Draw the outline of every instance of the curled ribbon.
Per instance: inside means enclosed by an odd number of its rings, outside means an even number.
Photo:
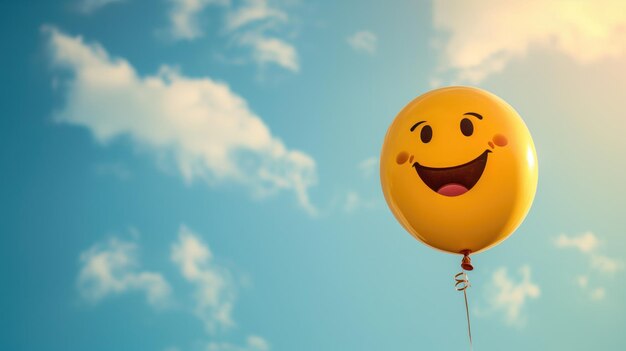
[[[468,333],[470,345],[470,350],[474,350],[473,349],[470,320],[468,303],[466,289],[470,287],[471,285],[468,278],[467,274],[464,272],[460,272],[454,276],[455,282],[455,289],[458,291],[463,291],[465,302],[467,321],[468,329]]]
[[[458,291],[463,291],[470,287],[471,286],[467,275],[465,272],[460,272],[454,276],[455,282],[455,289]]]

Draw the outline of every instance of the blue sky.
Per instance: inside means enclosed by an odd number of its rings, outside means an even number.
[[[452,286],[460,258],[429,249],[404,232],[385,205],[379,183],[377,159],[386,129],[399,110],[414,97],[436,87],[455,84],[475,85],[496,93],[517,109],[533,134],[539,161],[539,185],[534,205],[522,226],[504,243],[475,257],[469,296],[476,350],[571,349],[621,350],[626,339],[620,328],[626,323],[624,276],[626,144],[622,102],[626,100],[626,6],[620,1],[581,2],[565,1],[396,1],[393,5],[371,1],[169,0],[76,0],[59,2],[27,1],[2,4],[0,69],[3,79],[0,126],[1,179],[0,264],[1,289],[0,348],[5,350],[160,350],[261,351],[276,350],[445,350],[467,348],[463,298]]]

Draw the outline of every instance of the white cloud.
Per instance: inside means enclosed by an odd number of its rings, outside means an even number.
[[[626,23],[626,2],[613,0],[585,1],[558,0],[552,1],[533,0],[523,1],[473,0],[469,1],[435,0],[433,4],[433,19],[435,28],[446,34],[441,46],[444,58],[442,69],[456,71],[460,80],[477,83],[488,75],[502,70],[511,60],[525,56],[531,47],[541,47],[561,52],[584,64],[606,58],[622,56],[626,51],[626,42],[624,34]]]
[[[591,257],[591,267],[602,272],[607,273],[614,273],[622,269],[623,269],[623,265],[620,260],[611,258],[603,255],[597,254],[593,254]]]
[[[270,349],[269,344],[265,339],[259,336],[253,335],[248,337],[247,341],[248,345],[254,349],[262,351],[266,351]]]
[[[371,157],[364,160],[358,164],[358,169],[362,172],[365,177],[368,177],[375,173],[378,169],[378,163],[379,161],[377,157]]]
[[[349,190],[346,192],[341,194],[339,197],[343,211],[349,213],[353,213],[359,210],[366,209],[372,209],[376,206],[373,200],[364,198],[359,192],[353,190]],[[370,157],[358,163],[356,167],[360,174],[359,175],[365,179],[370,178],[374,174],[378,167],[378,158],[374,157]]]
[[[79,11],[88,14],[92,13],[107,5],[122,2],[126,0],[82,0],[77,3],[77,7]]]
[[[294,46],[286,41],[275,36],[267,34],[268,30],[275,28],[279,24],[287,23],[289,18],[286,12],[269,6],[267,0],[245,0],[238,6],[233,6],[229,0],[171,0],[172,6],[169,14],[171,25],[170,31],[173,38],[191,40],[199,38],[204,34],[200,25],[198,17],[206,7],[212,4],[226,6],[225,23],[225,32],[233,37],[233,41],[238,45],[250,49],[251,60],[260,66],[265,66],[269,64],[274,64],[293,72],[298,72],[300,68],[298,54]],[[230,61],[242,61],[238,58]]]
[[[556,247],[561,248],[575,248],[588,258],[589,262],[589,268],[607,274],[612,274],[624,268],[622,261],[608,257],[602,254],[598,253],[598,249],[600,242],[596,235],[591,232],[587,232],[578,236],[570,236],[563,234],[559,235],[554,242]],[[576,278],[576,283],[584,294],[588,296],[593,301],[599,301],[604,299],[606,295],[606,290],[602,287],[593,287],[590,283],[589,275],[581,275]],[[598,280],[598,275],[593,275],[594,280]]]
[[[213,342],[209,343],[207,347],[207,351],[269,351],[270,349],[269,343],[263,338],[259,336],[252,335],[247,338],[246,343],[244,346],[235,345],[230,343],[220,342]]]
[[[243,45],[248,46],[252,49],[252,56],[254,61],[261,66],[263,66],[269,63],[276,64],[293,72],[298,72],[300,68],[299,61],[296,49],[290,44],[280,39],[271,37],[266,37],[265,35],[256,33],[250,33],[240,36],[239,43]]]
[[[267,0],[244,0],[244,5],[228,13],[226,19],[226,28],[231,31],[245,26],[251,23],[256,22],[270,20],[284,22],[288,20],[288,15],[284,12],[275,8],[270,7]]]
[[[589,277],[586,275],[581,275],[576,278],[576,282],[577,284],[585,294],[589,296],[592,301],[599,301],[604,299],[606,295],[605,288],[601,287],[591,288],[593,289],[589,290]]]
[[[137,260],[137,248],[136,244],[113,238],[106,243],[95,245],[81,254],[80,259],[82,266],[78,279],[78,285],[81,295],[89,301],[96,302],[108,296],[135,290],[144,292],[148,302],[155,306],[164,306],[168,300],[171,290],[168,283],[161,274],[153,272],[140,270]]]
[[[578,236],[569,236],[565,234],[559,235],[554,242],[557,248],[575,248],[588,257],[589,257],[590,267],[604,273],[614,273],[624,268],[621,260],[611,258],[602,254],[598,253],[599,240],[595,234],[591,232],[587,232]]]
[[[377,36],[373,33],[369,31],[358,31],[352,35],[347,38],[347,41],[353,49],[371,54],[375,53],[377,49],[377,44],[378,40]]]
[[[99,142],[104,144],[121,137],[129,138],[134,144],[152,152],[157,158],[174,161],[179,171],[186,181],[201,179],[210,184],[227,181],[246,185],[258,195],[265,195],[282,189],[294,192],[302,208],[313,214],[317,211],[309,199],[308,189],[316,182],[316,163],[308,154],[286,148],[281,140],[273,136],[261,118],[251,111],[245,100],[230,90],[227,84],[207,78],[192,78],[184,76],[165,65],[157,75],[139,77],[134,68],[124,58],[111,58],[100,45],[86,45],[80,37],[71,37],[53,28],[46,28],[54,66],[68,70],[72,74],[65,85],[67,98],[64,108],[56,114],[57,121],[88,128]]]
[[[219,5],[226,5],[230,2],[227,0],[170,0],[171,4],[171,8],[169,14],[171,24],[170,33],[174,39],[182,39],[191,40],[199,38],[204,34],[201,26],[200,26],[198,17],[206,7],[212,4]]]
[[[590,294],[590,298],[594,301],[597,301],[602,300],[605,298],[606,294],[606,292],[604,288],[597,288],[593,290],[592,290]]]
[[[577,249],[584,253],[590,252],[596,248],[598,244],[598,240],[596,236],[591,232],[587,232],[577,237],[571,237],[564,234],[559,235],[555,241],[555,245],[560,248],[565,248],[572,247]]]
[[[288,22],[288,16],[286,12],[269,6],[267,0],[245,0],[242,5],[236,8],[231,8],[226,15],[226,30],[234,34],[238,45],[251,49],[252,60],[262,67],[268,64],[275,64],[285,69],[296,72],[300,70],[299,60],[297,51],[293,45],[284,40],[271,35],[267,34],[268,30],[275,28],[279,24],[283,24]]]
[[[171,306],[171,287],[160,273],[141,270],[138,262],[137,247],[134,241],[125,241],[113,238],[106,242],[94,245],[79,256],[82,266],[78,276],[77,283],[81,296],[87,300],[95,303],[108,296],[134,291],[139,291],[144,293],[148,302],[155,307]],[[182,224],[177,239],[172,245],[170,259],[179,269],[182,276],[193,288],[193,308],[188,308],[186,303],[181,305],[184,312],[192,312],[205,326],[207,331],[213,335],[213,340],[219,340],[216,333],[235,325],[232,316],[232,311],[235,301],[235,287],[230,271],[216,264],[213,254],[207,244],[202,241],[198,235]],[[225,342],[213,341],[206,345],[207,351],[270,351],[270,345],[263,337],[249,334],[243,346]],[[130,235],[136,238],[139,234],[136,229],[130,228]],[[176,351],[181,349],[173,345],[164,349],[168,351]]]
[[[345,197],[345,200],[343,206],[343,210],[348,213],[353,213],[359,210],[366,209],[371,209],[374,207],[374,203],[363,198],[358,192],[354,191],[348,191]]]
[[[354,212],[359,206],[361,201],[360,197],[357,192],[352,191],[348,193],[346,197],[346,201],[344,205],[344,210],[347,212]]]
[[[521,275],[521,281],[509,277],[506,268],[502,267],[495,271],[491,279],[490,290],[493,294],[489,297],[488,302],[492,311],[498,311],[504,314],[505,321],[511,325],[521,326],[526,321],[522,313],[525,303],[530,299],[537,299],[540,295],[540,290],[539,286],[531,281],[531,271],[529,266],[523,266],[519,271]]]
[[[171,259],[179,268],[184,278],[195,286],[195,293],[194,297],[196,305],[194,311],[197,316],[203,321],[208,331],[215,332],[218,327],[233,327],[232,310],[235,299],[235,292],[229,272],[213,263],[213,256],[208,246],[202,242],[198,235],[183,225],[179,231],[178,241],[172,246]]]

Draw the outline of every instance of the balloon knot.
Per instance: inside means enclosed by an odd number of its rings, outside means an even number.
[[[471,258],[469,256],[471,252],[470,250],[464,250],[460,252],[464,255],[462,259],[461,265],[462,269],[468,271],[472,271],[474,268],[471,262]]]

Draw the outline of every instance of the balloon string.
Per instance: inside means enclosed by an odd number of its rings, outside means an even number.
[[[456,274],[454,278],[455,278],[455,289],[458,291],[463,291],[465,304],[466,314],[467,320],[468,332],[470,347],[470,351],[472,351],[473,347],[471,331],[470,317],[469,312],[468,302],[466,290],[468,288],[471,286],[468,277],[466,273],[462,272]]]

